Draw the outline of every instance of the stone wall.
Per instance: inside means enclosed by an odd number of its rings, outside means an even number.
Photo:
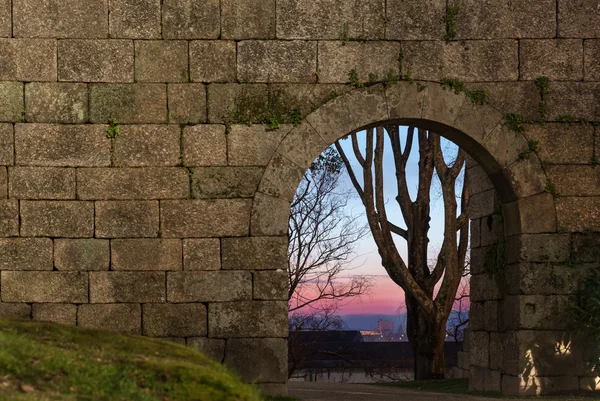
[[[478,210],[473,222],[473,308],[470,364],[472,388],[499,389],[507,393],[544,393],[558,389],[591,388],[580,351],[572,350],[567,362],[551,355],[568,334],[569,320],[559,317],[574,302],[583,277],[600,259],[600,182],[596,138],[600,101],[600,17],[597,0],[551,0],[484,3],[472,0],[377,0],[359,1],[325,0],[110,0],[0,0],[0,311],[5,314],[175,339],[198,347],[273,391],[283,391],[286,378],[286,231],[289,202],[306,167],[329,143],[359,128],[384,121],[417,123],[439,132],[466,149],[477,163],[471,175],[491,179],[473,198]],[[462,94],[444,90],[437,82],[452,77],[464,83]],[[463,90],[484,90],[488,104],[473,104]],[[497,250],[505,250],[504,263],[485,264]],[[545,87],[535,83],[541,75],[550,79]],[[356,87],[371,80],[369,89]],[[512,112],[512,125],[503,123]]]

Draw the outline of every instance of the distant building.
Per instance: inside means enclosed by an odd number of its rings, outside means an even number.
[[[378,331],[385,337],[389,337],[393,336],[394,332],[394,322],[389,320],[378,319]]]

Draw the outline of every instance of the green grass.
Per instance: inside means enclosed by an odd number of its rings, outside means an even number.
[[[257,389],[244,383],[220,364],[213,362],[198,351],[176,344],[160,340],[45,323],[11,320],[0,317],[0,399],[8,401],[44,401],[48,400],[75,401],[97,400],[120,401],[265,401]],[[272,401],[283,401],[284,399],[271,398]]]

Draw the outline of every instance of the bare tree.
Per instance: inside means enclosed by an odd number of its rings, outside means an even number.
[[[360,148],[356,133],[351,135],[353,153],[362,171],[362,186],[352,166],[339,141],[335,145],[345,165],[354,186],[364,205],[370,229],[380,254],[383,266],[392,280],[404,290],[407,309],[407,334],[415,355],[415,380],[444,378],[444,346],[447,322],[464,269],[468,243],[469,201],[469,185],[464,152],[460,148],[453,162],[447,164],[442,150],[440,136],[424,129],[408,127],[406,139],[403,147],[400,128],[397,124],[367,129],[364,154]],[[431,191],[434,174],[436,174],[441,186],[444,209],[444,239],[435,264],[430,266],[427,259],[429,242]],[[395,199],[401,211],[403,222],[396,224],[389,220],[384,192],[383,161],[386,133],[390,142],[394,160],[397,193]],[[408,187],[406,169],[416,135],[418,142],[419,160],[417,196],[412,201]],[[460,198],[460,216],[458,210],[456,190],[457,179],[463,170],[465,175]],[[408,256],[405,262],[395,245],[397,239],[407,241]]]

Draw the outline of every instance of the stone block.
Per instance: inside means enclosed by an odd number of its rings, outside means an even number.
[[[583,41],[576,39],[547,39],[545,40],[521,40],[520,45],[520,79],[527,80],[534,80],[540,76],[546,76],[552,80],[558,80],[562,81],[573,80],[583,80]]]
[[[108,2],[103,0],[75,1],[66,2],[59,0],[13,0],[12,10],[13,14],[13,37],[68,38],[106,38],[108,34]]]
[[[335,97],[341,96],[353,90],[353,88],[346,84],[306,83],[298,84],[273,84],[270,86],[271,90],[271,96],[278,99],[289,112],[297,108],[301,117],[307,116],[323,105],[329,102]]]
[[[138,304],[89,304],[85,305],[80,305],[78,311],[78,326],[86,328],[106,330],[131,334],[141,334],[141,306]]]
[[[591,377],[582,377],[580,378],[579,379],[579,389],[582,391],[587,392],[591,391],[595,392],[600,391],[600,382],[597,378]]]
[[[147,304],[143,306],[143,334],[152,337],[190,337],[205,336],[207,333],[207,313],[206,306],[202,304]]]
[[[114,38],[155,39],[161,39],[161,0],[111,0],[110,7],[110,36]]]
[[[0,316],[2,316],[10,318],[25,319],[29,320],[31,317],[31,306],[25,303],[12,303],[0,302]]]
[[[600,196],[600,187],[598,184],[600,181],[600,169],[590,166],[559,165],[557,166],[550,166],[548,174],[549,178],[553,184],[555,184],[559,194],[562,196]]]
[[[356,70],[358,77],[361,82],[369,82],[369,74],[376,74],[378,80],[384,80],[390,72],[397,76],[399,72],[399,66],[400,44],[396,42],[352,42],[348,43],[331,41],[333,42],[321,42],[319,46],[319,81],[327,83],[345,83],[349,82],[349,74],[351,70]]]
[[[90,109],[91,121],[105,123],[111,120],[121,123],[142,124],[157,124],[166,122],[167,118],[167,110],[166,85],[162,84],[105,85],[99,84],[91,86],[90,99]]]
[[[507,296],[504,301],[503,316],[504,327],[510,329],[559,330],[565,330],[569,328],[572,323],[565,319],[564,311],[572,310],[577,304],[577,296],[553,295],[548,296],[532,295],[522,295],[520,296]]]
[[[584,40],[584,80],[589,81],[600,81],[600,40]]]
[[[91,168],[77,169],[77,195],[79,199],[88,200],[136,200],[159,199],[184,199],[189,197],[190,193],[188,170],[183,168],[159,167],[149,167],[145,168]]]
[[[244,199],[219,199],[215,200],[162,201],[161,202],[161,219],[162,235],[166,238],[199,237],[217,237],[240,236],[248,235],[250,214],[252,201]]]
[[[221,266],[221,249],[219,239],[207,238],[205,239],[187,239],[183,240],[183,256],[184,270],[194,271],[197,270],[220,270]]]
[[[385,2],[380,0],[369,0],[358,2],[344,2],[333,0],[285,0],[277,2],[277,37],[281,39],[331,39],[335,40],[368,39],[383,39],[385,34]]]
[[[252,274],[249,272],[234,272],[216,271],[212,272],[196,271],[188,271],[186,272],[169,272],[167,275],[167,298],[168,302],[178,303],[183,302],[212,302],[235,301],[248,301],[252,299]]]
[[[238,43],[237,73],[239,79],[252,82],[317,82],[317,43],[304,41],[267,41],[249,40]]]
[[[400,0],[388,0],[386,4],[386,13],[387,22],[385,26],[386,30],[386,38],[396,40],[438,40],[444,37],[445,28],[443,23],[443,19],[446,13],[446,3],[442,0],[430,0],[415,2],[408,2]]]
[[[66,39],[58,41],[58,81],[90,82],[134,82],[134,46],[131,40],[96,40],[74,39]]]
[[[263,193],[292,201],[294,198],[299,185],[304,176],[306,169],[295,164],[281,155],[276,153],[268,165],[260,182],[259,191]]]
[[[290,210],[290,202],[286,200],[269,196],[261,193],[256,193],[252,207],[251,224],[251,235],[270,235],[274,236],[281,235],[287,235]]]
[[[516,161],[520,161],[520,154],[524,151],[529,148],[528,142],[522,134],[509,129],[505,124],[500,125],[484,138],[480,144],[491,154],[505,171],[508,171],[511,165]]]
[[[194,198],[244,198],[253,197],[257,189],[263,175],[264,169],[260,167],[199,167],[192,169],[192,194]]]
[[[15,167],[9,169],[9,197],[17,199],[45,199],[49,200],[64,199],[75,199],[76,182],[75,173],[75,169],[51,167]]]
[[[489,333],[485,331],[471,331],[472,346],[469,351],[470,365],[475,367],[488,368],[489,366]]]
[[[516,197],[523,198],[534,196],[546,192],[547,179],[542,163],[539,158],[534,156],[524,160],[520,160],[504,169],[504,175],[507,177]],[[509,198],[502,192],[504,196],[503,201],[512,200],[515,198]]]
[[[62,271],[83,271],[108,270],[110,263],[110,252],[108,240],[89,239],[54,239],[54,263],[57,270]]]
[[[22,236],[38,237],[56,237],[81,238],[92,237],[94,233],[94,204],[91,202],[77,201],[21,201],[20,206],[21,228],[20,232]]]
[[[53,270],[53,249],[52,240],[47,238],[11,238],[7,239],[0,239],[0,270]]]
[[[484,311],[483,315],[484,319],[484,330],[491,332],[498,331],[498,324],[499,314],[502,310],[499,301],[488,301],[484,303]]]
[[[200,2],[193,0],[164,0],[162,6],[163,37],[166,39],[215,39],[219,37],[221,29],[220,18],[220,4],[219,0],[209,0]]]
[[[159,201],[101,201],[96,203],[96,224],[95,229],[97,238],[120,238],[157,237],[159,230]]]
[[[569,258],[570,250],[570,237],[566,234],[523,234],[525,235],[512,236],[507,238],[506,247],[512,251],[507,254],[507,262],[511,263],[523,261],[528,262],[564,262]]]
[[[498,393],[501,392],[502,376],[501,371],[497,370],[486,370],[484,373],[484,391],[494,392]]]
[[[196,124],[206,122],[207,116],[206,89],[205,85],[189,83],[187,84],[169,84],[167,89],[168,93],[168,104],[169,122],[179,124]]]
[[[275,271],[258,271],[253,273],[253,281],[254,285],[253,294],[253,299],[258,300],[288,300],[288,272],[285,270],[277,270]]]
[[[208,121],[213,124],[218,123],[224,123],[228,125],[245,123],[247,125],[251,123],[262,124],[263,116],[267,113],[269,105],[269,99],[271,91],[266,84],[212,84],[208,86]]]
[[[114,162],[116,166],[137,167],[162,166],[175,166],[179,164],[181,155],[180,144],[181,131],[178,125],[130,125],[126,126],[122,126],[120,135],[114,140]]]
[[[112,270],[182,270],[182,244],[181,240],[175,239],[124,239],[124,240],[111,240],[111,254]]]
[[[144,303],[164,303],[166,300],[166,284],[165,272],[90,272],[90,303],[121,303],[125,302]]]
[[[23,91],[23,83],[19,82],[0,82],[0,98],[2,101],[0,104],[0,121],[7,122],[18,122],[22,121],[24,116],[23,113],[25,109]]]
[[[470,221],[470,240],[471,248],[477,248],[481,246],[481,231],[482,219],[475,219]]]
[[[260,339],[230,339],[227,341],[224,364],[238,374],[245,380],[252,382],[283,382],[287,381],[288,357],[287,358],[288,347],[286,339],[270,338],[264,338]]]
[[[422,41],[406,42],[402,44],[403,56],[403,71],[411,73],[413,79],[437,81],[442,77],[452,77],[469,82],[517,81],[518,77],[518,45],[516,40],[487,40],[485,41],[461,41],[445,43],[444,41]]]
[[[12,165],[14,162],[14,132],[12,124],[0,124],[0,165]]]
[[[471,302],[469,312],[469,329],[476,331],[485,330],[485,321],[484,310],[485,302]]]
[[[83,303],[88,302],[88,277],[87,273],[77,272],[57,272],[51,271],[47,272],[33,271],[1,271],[0,276],[2,284],[1,293],[2,301],[7,302],[62,303]]]
[[[223,338],[258,337],[288,337],[287,301],[253,301],[251,302],[234,302],[210,303],[208,311],[209,337]]]
[[[572,250],[571,257],[574,262],[590,262],[592,263],[600,260],[600,234],[596,233],[586,233],[584,234],[577,234],[572,236]]]
[[[510,113],[518,113],[530,119],[539,119],[539,103],[540,99],[539,90],[533,81],[521,81],[519,82],[491,82],[473,83],[466,86],[471,90],[484,90],[486,94],[486,99],[489,104],[498,110],[505,114]]]
[[[10,237],[19,235],[19,206],[18,201],[10,199],[12,200],[0,200],[0,237]]]
[[[106,126],[98,125],[61,125],[39,124],[16,124],[15,129],[16,165],[67,167],[101,167],[110,165],[110,142],[106,137]]]
[[[586,125],[554,123],[550,123],[542,125],[533,125],[527,130],[526,135],[529,140],[539,141],[538,152],[540,158],[550,164],[584,164],[589,165],[591,159],[594,151],[594,128]]]
[[[561,116],[573,116],[591,121],[595,121],[600,112],[600,106],[597,101],[600,91],[600,83],[594,82],[554,82],[550,84],[550,91],[548,95],[548,120],[551,121],[555,120]]]
[[[504,233],[508,236],[521,233],[528,234],[556,232],[556,224],[554,199],[552,194],[544,193],[503,205],[504,215]]]
[[[535,294],[540,295],[572,295],[578,293],[582,282],[593,266],[593,264],[582,263],[574,267],[568,264],[564,265],[558,265],[547,263],[522,263],[508,265],[505,269],[505,274],[507,282],[514,283],[506,288],[506,294],[519,295]],[[576,253],[572,256],[576,259]]]
[[[185,127],[183,131],[183,161],[186,166],[223,166],[227,165],[227,138],[225,126],[221,125],[196,125],[198,126]]]
[[[600,16],[598,13],[598,6],[597,2],[592,0],[576,1],[564,1],[562,0],[558,2],[558,9],[559,21],[558,34],[560,37],[575,38],[600,38]]]
[[[488,274],[479,274],[471,276],[470,287],[470,296],[471,302],[477,302],[495,300],[501,299],[503,295],[500,289],[500,283],[498,282],[498,278]]]
[[[18,81],[29,82],[46,81],[55,82],[57,79],[57,57],[56,55],[57,43],[56,39],[20,39],[0,38],[0,80],[5,81]]]
[[[316,158],[328,147],[320,136],[307,121],[299,126],[295,127],[282,141],[277,150],[278,155],[275,157],[284,157],[288,160],[305,169],[308,169]]]
[[[508,2],[508,1],[483,3],[475,0],[453,0],[454,5],[458,7],[458,13],[456,17],[456,23],[457,39],[488,39],[511,38],[555,38],[557,29],[556,4],[554,0],[544,0],[533,3],[524,0]]]
[[[225,0],[221,2],[221,36],[226,39],[274,39],[276,35],[276,0],[270,0],[262,1],[258,3],[251,0]]]
[[[222,238],[222,268],[226,270],[287,270],[288,265],[287,250],[288,243],[286,237],[256,237],[234,238]]]
[[[71,304],[34,304],[32,307],[32,319],[38,321],[45,321],[68,325],[76,325],[77,321],[77,305]]]
[[[135,41],[135,78],[137,82],[187,82],[189,79],[188,66],[188,43],[185,41]]]
[[[273,156],[278,145],[283,137],[289,130],[286,125],[281,128],[273,131],[267,131],[265,126],[261,125],[254,125],[250,126],[244,125],[234,125],[227,136],[228,164],[234,166],[263,166],[267,165]]]
[[[88,88],[86,84],[57,83],[30,83],[25,85],[25,102],[26,118],[28,122],[35,122],[42,123],[46,122],[67,123],[85,123],[88,119]]]
[[[494,213],[495,208],[496,196],[496,191],[493,189],[478,194],[472,195],[471,200],[471,205],[470,216],[472,219],[479,218],[486,218]]]
[[[562,231],[571,232],[583,232],[590,231],[595,232],[600,231],[600,197],[565,197],[556,200],[556,208],[558,224],[558,229]]]
[[[2,166],[0,166],[0,199],[6,199],[8,195],[8,177],[7,168]]]
[[[192,337],[187,339],[187,345],[190,347],[196,348],[208,357],[220,363],[222,362],[224,357],[225,351],[225,339],[212,339],[204,337]]]
[[[231,82],[236,79],[237,57],[237,50],[236,43],[232,41],[217,40],[219,41],[192,41],[189,45],[191,82]]]
[[[11,37],[12,33],[12,13],[11,0],[2,0],[0,3],[0,37]]]

